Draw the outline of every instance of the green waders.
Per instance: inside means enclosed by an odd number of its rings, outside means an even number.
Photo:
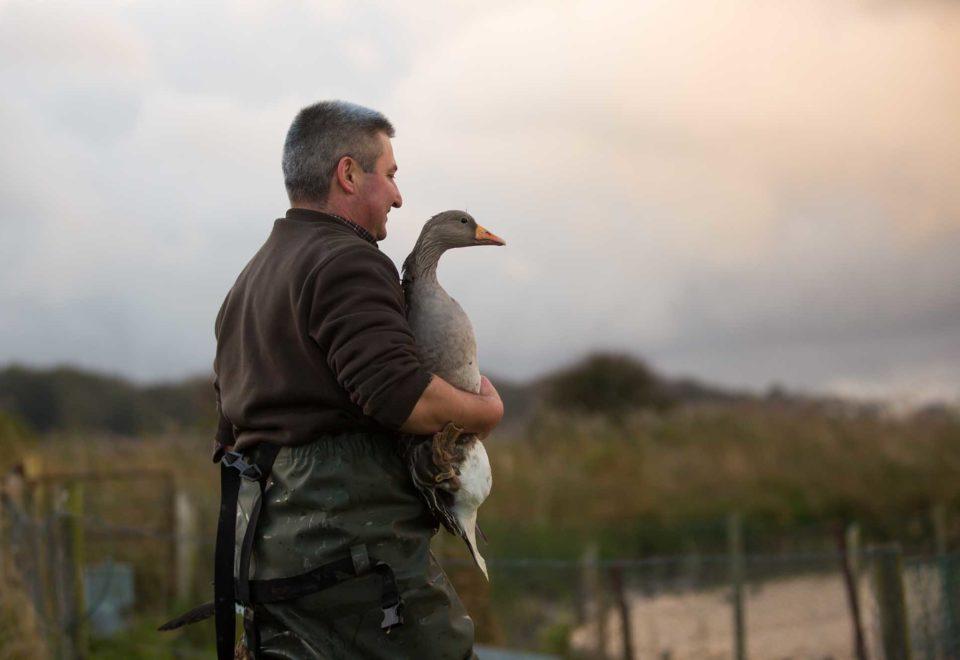
[[[357,571],[322,589],[295,599],[249,605],[245,613],[245,643],[257,658],[310,659],[473,659],[474,627],[454,589],[430,551],[430,539],[435,532],[434,521],[413,486],[398,453],[396,436],[386,434],[348,433],[321,437],[307,445],[280,448],[266,484],[249,554],[251,585],[302,575],[336,560],[352,561]],[[237,548],[235,567],[240,564],[241,544],[247,523],[262,490],[256,481],[244,479],[240,487],[236,534]],[[390,568],[401,602],[402,624],[386,628],[384,574],[365,569],[372,563]]]

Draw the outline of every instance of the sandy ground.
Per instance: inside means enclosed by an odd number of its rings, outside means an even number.
[[[781,578],[747,586],[745,603],[747,654],[752,660],[807,660],[844,659],[853,657],[853,635],[847,598],[842,578],[838,575],[810,575]],[[709,590],[647,595],[628,590],[627,600],[631,614],[632,637],[635,657],[677,660],[682,659],[702,660],[731,658],[733,654],[733,616],[728,587]],[[606,615],[606,656],[612,658],[623,658],[620,616],[617,609],[609,608]],[[571,643],[574,649],[582,652],[596,648],[597,628],[595,624],[581,627],[572,632]],[[865,580],[861,580],[860,588],[865,630],[874,630],[875,609]]]

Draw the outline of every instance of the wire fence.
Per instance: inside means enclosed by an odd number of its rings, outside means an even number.
[[[589,547],[580,559],[488,559],[491,583],[483,583],[474,566],[460,559],[440,557],[477,624],[478,640],[501,648],[523,649],[572,658],[742,659],[847,658],[942,660],[960,657],[960,556],[944,552],[906,555],[893,545],[859,547],[857,541],[841,544],[838,551],[745,553],[736,517],[730,520],[728,551],[630,559],[602,559],[597,547]],[[198,531],[213,528],[164,473],[149,482],[114,481],[112,486],[82,486],[82,479],[25,483],[19,492],[5,488],[0,513],[0,568],[5,582],[18,579],[53,658],[95,657],[104,640],[126,637],[125,657],[151,657],[161,644],[170,657],[209,657],[210,629],[162,637],[151,632],[165,617],[210,596],[211,539]],[[130,636],[134,620],[146,621],[143,634]]]

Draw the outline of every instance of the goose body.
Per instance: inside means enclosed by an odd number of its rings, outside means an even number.
[[[449,248],[476,245],[504,245],[503,241],[480,226],[463,211],[445,211],[427,221],[413,250],[404,263],[403,284],[409,323],[417,341],[425,367],[459,389],[477,393],[481,383],[474,330],[466,312],[439,284],[436,273],[439,257]],[[431,437],[410,439],[406,451],[412,478],[433,512],[448,530],[464,540],[478,565],[486,576],[486,564],[477,547],[476,537],[478,508],[489,494],[492,486],[492,476],[486,448],[476,435],[464,433],[450,423],[444,430]]]
[[[417,340],[427,369],[443,378],[459,389],[478,393],[480,388],[480,373],[476,356],[476,342],[473,328],[468,316],[456,300],[449,296],[436,279],[435,271],[432,276],[416,279],[407,289],[408,320]]]

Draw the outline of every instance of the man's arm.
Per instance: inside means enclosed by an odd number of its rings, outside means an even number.
[[[435,374],[418,400],[406,421],[401,425],[400,430],[408,433],[419,434],[431,434],[440,431],[448,422],[452,422],[470,433],[476,433],[484,437],[499,423],[503,415],[503,404],[496,390],[486,377],[481,376],[481,390],[476,394],[457,389]]]
[[[222,411],[222,407],[217,360],[215,356],[213,363],[213,371],[214,375],[213,386],[215,391],[217,420],[217,429],[215,433],[214,442],[213,458],[214,462],[219,462],[222,452],[227,448],[232,447],[235,441],[233,429],[233,425],[228,421]],[[215,326],[215,339],[219,341],[220,328],[229,293],[216,315]]]
[[[309,308],[306,312],[310,335],[327,358],[327,362],[339,383],[366,415],[388,428],[426,434],[441,430],[449,421],[482,429],[494,426],[499,417],[483,396],[460,391],[425,370],[418,355],[412,332],[406,319],[398,273],[388,257],[367,246],[358,246],[344,250],[317,269],[315,283],[310,287]]]

